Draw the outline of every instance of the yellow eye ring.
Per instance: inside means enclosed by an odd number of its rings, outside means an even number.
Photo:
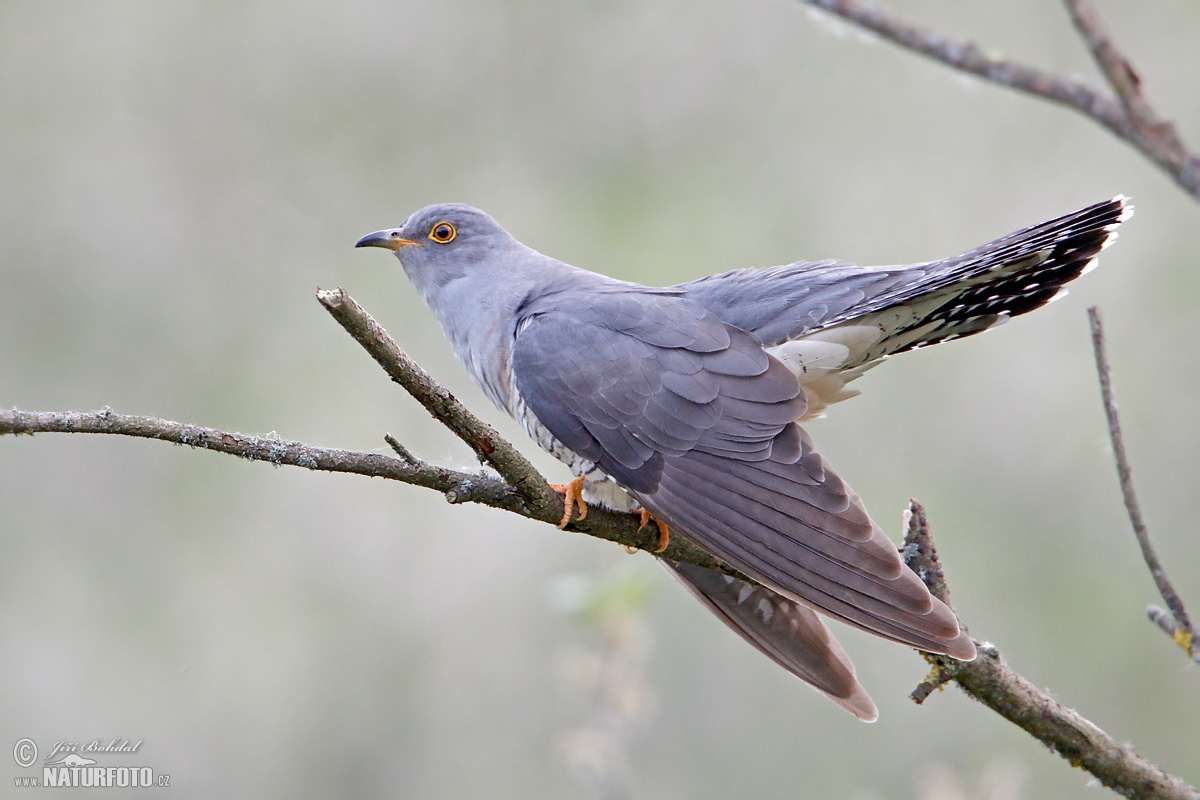
[[[443,221],[434,225],[429,233],[428,238],[437,243],[442,244],[448,244],[456,238],[457,232],[453,224]]]

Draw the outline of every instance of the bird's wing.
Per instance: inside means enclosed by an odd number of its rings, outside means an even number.
[[[561,444],[594,463],[669,527],[778,593],[870,631],[925,650],[970,659],[975,649],[948,608],[931,596],[917,576],[903,565],[893,544],[870,519],[857,495],[828,468],[794,420],[805,411],[796,377],[746,332],[725,324],[693,302],[676,296],[629,291],[620,293],[562,292],[531,302],[518,324],[512,359],[512,378],[526,408]]]
[[[864,721],[871,722],[877,719],[878,711],[866,691],[857,680],[855,668],[842,648],[815,612],[760,585],[748,583],[728,575],[691,564],[664,561],[663,565],[696,597],[727,625],[783,668],[800,678]]]

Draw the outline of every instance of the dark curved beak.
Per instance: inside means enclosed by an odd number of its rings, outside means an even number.
[[[368,234],[357,241],[354,247],[380,247],[392,250],[398,250],[404,246],[418,244],[417,242],[401,237],[399,229],[389,229],[378,231]]]

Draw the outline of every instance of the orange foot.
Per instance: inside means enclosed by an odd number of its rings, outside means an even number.
[[[668,526],[663,522],[652,517],[651,513],[644,508],[638,508],[637,513],[639,514],[641,522],[638,529],[639,531],[653,520],[658,527],[660,536],[659,547],[652,552],[657,554],[665,551],[669,543],[669,533]]]
[[[551,484],[551,488],[563,496],[565,508],[563,515],[557,527],[562,530],[572,519],[577,504],[579,511],[578,519],[585,519],[587,512],[587,507],[582,497],[583,476],[579,476],[565,484]]]

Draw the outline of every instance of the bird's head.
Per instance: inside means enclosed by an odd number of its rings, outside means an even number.
[[[377,231],[364,236],[356,243],[355,247],[380,247],[393,250],[413,283],[425,296],[450,282],[474,272],[487,271],[502,267],[522,246],[485,212],[463,204],[448,203],[428,206],[412,214],[399,227]]]

